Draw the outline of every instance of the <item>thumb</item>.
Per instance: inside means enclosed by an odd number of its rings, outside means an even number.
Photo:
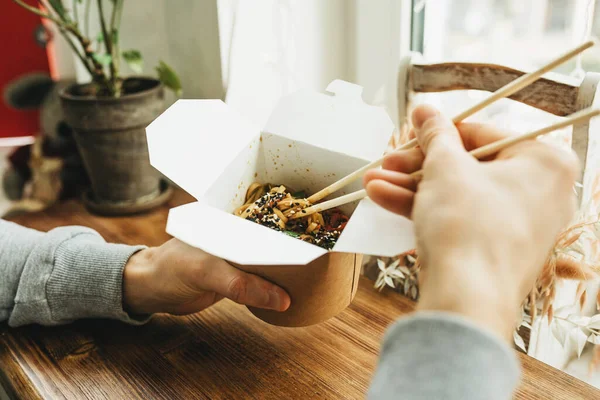
[[[204,285],[218,294],[240,304],[261,308],[279,311],[285,311],[290,305],[290,297],[283,289],[268,281],[256,275],[248,273],[236,268],[223,260],[219,260],[213,263],[215,267],[209,273],[204,276]]]
[[[462,141],[458,131],[452,120],[444,116],[434,107],[427,105],[420,105],[415,108],[412,114],[412,118],[415,135],[422,150],[426,155],[433,153],[465,153]]]

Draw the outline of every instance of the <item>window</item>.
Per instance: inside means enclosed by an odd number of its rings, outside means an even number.
[[[413,0],[412,33],[412,49],[423,53],[426,62],[474,62],[500,64],[525,71],[534,70],[563,52],[590,37],[596,35],[600,36],[600,0],[428,0]],[[557,117],[510,100],[501,100],[475,115],[472,120],[489,121],[506,128],[521,131],[531,130],[553,122]],[[487,94],[475,91],[459,91],[437,94],[420,94],[417,98],[418,102],[424,101],[432,103],[451,115],[455,115]],[[600,50],[594,48],[586,52],[580,57],[554,71],[581,81],[585,71],[600,71]],[[553,135],[567,137],[568,130]]]

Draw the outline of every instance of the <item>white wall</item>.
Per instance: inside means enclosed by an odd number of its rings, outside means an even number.
[[[385,106],[395,121],[397,112],[396,93],[396,73],[401,53],[408,51],[410,28],[410,0],[254,0],[250,1],[230,0],[218,0],[222,62],[227,90],[227,102],[260,124],[264,122],[277,99],[302,87],[322,92],[331,80],[339,78],[358,83],[365,88],[363,97],[366,102]]]
[[[222,85],[216,0],[125,0],[120,35],[121,49],[139,49],[144,57],[144,74],[156,76],[154,69],[159,60],[163,60],[174,68],[181,78],[184,93],[183,98],[222,98],[224,94]],[[99,30],[98,15],[94,0],[90,20],[90,37],[94,38]],[[79,81],[85,81],[90,77],[77,60],[77,77]],[[62,65],[63,76],[69,76],[69,65]],[[127,75],[133,73],[124,65],[123,70]]]
[[[364,87],[364,100],[372,104],[384,106],[396,125],[398,116],[397,87],[396,83],[399,63],[401,56],[407,54],[410,48],[410,34],[411,0],[354,0],[351,5],[352,11],[348,27],[353,34],[351,58],[347,61],[353,68],[352,80]]]
[[[280,97],[302,88],[322,91],[330,81],[336,78],[348,79],[347,46],[345,29],[347,2],[343,0],[254,0],[250,1],[228,0],[218,0],[221,37],[221,51],[227,94],[227,102],[249,118],[260,124],[264,123],[275,103]]]

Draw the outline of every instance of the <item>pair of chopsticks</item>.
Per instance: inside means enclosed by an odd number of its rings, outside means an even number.
[[[517,92],[537,80],[543,75],[594,45],[594,41],[590,40],[569,51],[537,70],[522,76],[502,87],[488,97],[452,118],[454,123],[458,123],[496,101],[509,96]],[[494,154],[507,147],[525,140],[529,140],[556,130],[588,120],[600,114],[600,109],[586,109],[575,113],[560,122],[535,131],[497,141],[474,150],[469,153],[479,159]],[[367,170],[379,167],[383,163],[384,157],[380,158],[364,166],[309,197],[308,201],[313,204],[353,182],[364,174]],[[367,191],[363,189],[307,208],[302,212],[291,217],[292,219],[304,217],[314,213],[337,207],[367,197]],[[418,144],[417,139],[413,139],[397,149],[401,150],[415,148]],[[422,174],[421,170],[410,175],[417,178]]]
[[[582,122],[586,121],[596,116],[600,115],[600,109],[594,108],[589,108],[577,112],[557,123],[531,132],[506,138],[489,144],[476,149],[470,152],[475,158],[480,159],[494,154],[510,146],[523,141],[537,138],[539,136]],[[291,217],[293,219],[307,216],[314,213],[337,207],[367,197],[366,189],[363,189],[304,209],[302,213]],[[422,170],[418,170],[409,176],[416,178],[422,176]]]

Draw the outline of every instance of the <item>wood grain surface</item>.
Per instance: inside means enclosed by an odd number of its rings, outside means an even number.
[[[113,321],[90,320],[59,327],[30,326],[14,329],[0,324],[0,380],[13,397],[28,399],[353,399],[364,398],[376,363],[379,346],[386,328],[396,319],[411,312],[415,306],[413,302],[391,291],[377,292],[372,288],[372,282],[362,277],[354,303],[338,316],[318,325],[302,328],[284,328],[268,325],[257,319],[244,307],[226,300],[201,313],[187,317],[157,316],[146,326],[134,327]],[[89,226],[99,231],[108,241],[157,245],[168,239],[164,231],[168,206],[142,216],[118,218],[102,218],[89,215],[78,202],[70,201],[39,214],[16,217],[15,222],[42,230],[48,230],[58,226],[75,224]],[[519,353],[523,368],[523,381],[516,394],[517,399],[600,399],[600,391],[564,373]],[[169,206],[192,200],[179,192]]]
[[[500,65],[469,63],[441,63],[422,65],[416,64],[411,66],[410,90],[417,92],[442,92],[454,90],[480,90],[493,92],[526,73]],[[509,98],[537,108],[559,116],[565,116],[579,110],[577,100],[579,85],[576,80],[564,76],[563,81],[546,78],[539,79],[525,88],[510,96]]]

